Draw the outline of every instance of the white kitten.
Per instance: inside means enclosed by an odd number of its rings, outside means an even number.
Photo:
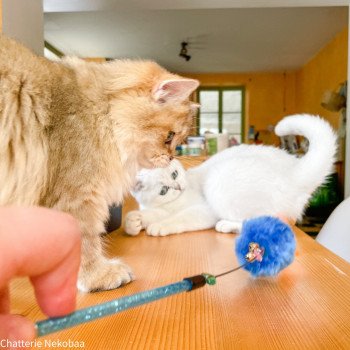
[[[199,230],[213,227],[218,220],[206,202],[201,189],[201,185],[196,174],[192,174],[190,170],[186,172],[179,161],[174,159],[167,168],[160,168],[151,170],[147,169],[143,169],[137,176],[137,183],[132,194],[140,205],[140,211],[132,211],[127,214],[125,222],[125,230],[128,234],[137,235],[144,227],[148,234],[155,236],[161,235],[162,236],[174,233],[179,233],[191,230]]]
[[[202,164],[186,172],[179,161],[173,160],[168,168],[143,170],[137,175],[137,182],[133,194],[140,205],[141,210],[129,212],[126,217],[125,232],[136,236],[143,228],[150,235],[156,236],[210,228],[215,226],[216,230],[222,232],[240,231],[243,220],[256,216],[282,214],[292,219],[300,219],[304,209],[313,191],[322,183],[332,170],[336,149],[336,135],[328,123],[320,118],[307,115],[296,115],[285,118],[276,125],[275,131],[278,136],[292,135],[304,135],[309,141],[309,150],[305,156],[298,158],[280,149],[269,146],[243,145],[232,147],[212,157]]]

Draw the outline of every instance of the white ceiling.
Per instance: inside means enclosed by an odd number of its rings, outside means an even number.
[[[296,69],[302,66],[348,24],[348,8],[339,6],[335,7],[323,7],[253,8],[264,3],[266,7],[273,6],[274,0],[266,1],[251,0],[244,1],[245,6],[250,8],[240,8],[240,1],[226,0],[179,0],[175,1],[165,0],[113,0],[109,1],[105,0],[44,0],[45,39],[66,54],[88,57],[133,58],[142,58],[153,59],[172,71],[189,72],[233,72],[276,71]],[[184,40],[190,41],[189,53],[193,58],[188,62],[178,56],[180,49],[180,43]],[[344,5],[344,1],[332,0],[334,5]],[[297,1],[284,1],[284,5],[297,4]],[[319,0],[318,5],[326,5],[330,2]],[[306,5],[309,1],[298,1]],[[214,3],[218,8],[212,8]]]
[[[280,7],[310,7],[333,6],[349,6],[350,0],[43,0],[44,12],[64,12],[87,11],[106,11],[114,9],[150,9],[154,10],[167,9],[194,9],[247,8]]]

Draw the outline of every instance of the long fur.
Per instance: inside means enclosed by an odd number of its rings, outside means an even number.
[[[188,133],[192,124],[193,113],[191,104],[187,98],[198,85],[197,81],[183,78],[168,72],[152,61],[115,61],[102,64],[87,62],[77,58],[66,58],[58,62],[52,62],[36,55],[13,40],[0,35],[0,205],[40,205],[54,208],[70,213],[79,220],[83,236],[82,265],[79,277],[79,285],[82,290],[110,289],[130,281],[132,274],[129,267],[117,260],[110,260],[104,257],[100,234],[104,232],[104,224],[108,217],[108,207],[113,203],[120,203],[133,184],[137,171],[142,167],[159,167],[168,165],[177,145]],[[169,131],[175,132],[174,140],[165,144]],[[176,82],[176,89],[171,85]],[[179,101],[179,90],[182,97]]]
[[[309,142],[308,152],[298,161],[296,170],[299,184],[305,187],[305,190],[309,192],[314,190],[315,186],[321,185],[324,181],[325,174],[327,175],[331,173],[335,159],[335,152],[337,148],[337,138],[335,133],[331,126],[323,119],[317,116],[303,115],[299,115],[295,116],[286,117],[276,125],[275,132],[277,136],[297,135],[301,135],[307,138]]]

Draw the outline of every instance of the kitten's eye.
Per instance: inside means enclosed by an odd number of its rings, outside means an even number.
[[[172,141],[175,135],[175,132],[171,131],[169,131],[168,135],[165,141],[165,144],[170,144]]]
[[[176,179],[178,175],[178,171],[176,169],[171,175],[174,180]]]
[[[160,193],[158,194],[163,195],[164,195],[168,192],[169,188],[168,186],[163,186],[161,189]]]

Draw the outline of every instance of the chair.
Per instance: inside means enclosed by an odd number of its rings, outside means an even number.
[[[350,197],[348,197],[336,207],[320,231],[316,239],[317,243],[318,242],[336,254],[349,262],[350,262]]]

